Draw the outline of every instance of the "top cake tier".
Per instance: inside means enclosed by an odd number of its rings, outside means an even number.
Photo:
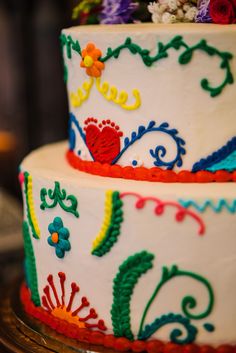
[[[75,167],[97,174],[135,178],[141,173],[140,178],[152,180],[152,176],[164,171],[176,181],[196,181],[234,180],[236,167],[236,25],[190,24],[157,25],[151,24],[136,24],[134,25],[98,26],[81,26],[63,30],[61,40],[63,48],[65,72],[70,107],[69,162]]]

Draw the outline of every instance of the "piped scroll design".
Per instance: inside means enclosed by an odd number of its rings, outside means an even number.
[[[40,193],[41,203],[40,208],[43,210],[47,209],[46,208],[50,209],[55,207],[58,205],[65,211],[71,213],[76,217],[78,218],[79,214],[77,210],[78,203],[77,198],[73,195],[67,195],[67,193],[65,189],[61,189],[60,183],[56,180],[55,183],[54,190],[50,189],[42,188]],[[51,203],[48,202],[50,199]],[[47,198],[48,196],[48,200],[47,202]]]
[[[153,149],[148,150],[150,154],[154,159],[154,166],[163,167],[169,170],[173,169],[175,166],[180,167],[182,166],[182,156],[186,154],[185,146],[185,142],[178,134],[178,130],[170,128],[168,122],[161,123],[158,127],[155,121],[150,121],[147,127],[140,125],[137,132],[133,131],[130,137],[126,137],[120,142],[120,138],[124,135],[117,131],[120,129],[113,123],[110,124],[110,120],[104,121],[100,124],[97,119],[89,118],[85,121],[87,123],[85,134],[74,114],[70,113],[70,124],[69,122],[70,130],[69,136],[70,142],[70,149],[74,150],[76,143],[76,136],[74,128],[76,128],[85,144],[88,148],[91,156],[94,161],[98,161],[102,163],[116,164],[129,148],[143,138],[146,134],[155,133],[160,133],[170,138],[176,144],[176,152],[175,157],[170,160],[163,160],[169,150],[164,145],[158,145]],[[103,139],[103,133],[102,129],[103,125],[112,125],[108,128],[114,130],[112,137],[115,132],[116,138],[110,141],[111,137],[110,135]],[[88,135],[88,131],[93,129],[96,133]],[[93,152],[94,143],[96,143],[96,156]],[[106,155],[100,158],[104,149],[106,150]],[[112,154],[113,158],[110,158],[112,148],[113,152],[114,147],[116,152]],[[92,144],[89,143],[91,139],[95,139]],[[114,146],[114,140],[117,141],[116,146]],[[99,146],[102,145],[101,154]],[[121,143],[123,140],[123,145],[121,148]],[[105,156],[109,156],[108,160]]]
[[[230,65],[230,61],[233,58],[233,54],[225,51],[221,51],[215,47],[209,45],[205,39],[200,40],[197,44],[190,46],[185,42],[182,36],[178,35],[169,40],[168,44],[164,44],[161,42],[157,42],[157,54],[151,55],[149,49],[144,48],[133,42],[131,38],[127,37],[123,44],[120,45],[113,49],[112,48],[108,48],[106,55],[99,58],[100,63],[104,63],[111,59],[111,58],[118,59],[122,50],[128,50],[131,54],[140,56],[144,64],[149,67],[155,63],[169,56],[169,51],[173,49],[177,51],[183,48],[184,50],[180,55],[178,60],[180,65],[185,65],[191,62],[194,52],[201,51],[207,54],[211,57],[213,56],[217,57],[221,60],[219,67],[225,71],[225,76],[222,82],[217,86],[212,85],[207,78],[204,78],[200,81],[202,89],[210,93],[210,97],[215,97],[220,94],[228,84],[234,84],[234,79]],[[72,50],[81,56],[81,50],[79,42],[73,40],[71,36],[67,36],[63,34],[61,37],[62,48],[66,47],[67,58],[71,59],[72,55]]]
[[[147,339],[164,326],[175,323],[182,326],[183,329],[177,328],[173,329],[170,334],[170,338],[171,342],[179,344],[185,344],[194,342],[198,332],[197,328],[191,323],[191,320],[200,320],[209,316],[212,311],[214,304],[214,295],[212,287],[208,280],[201,276],[195,273],[179,269],[177,265],[173,265],[170,269],[166,267],[162,267],[162,276],[144,310],[142,316],[138,335],[138,339],[143,340]],[[113,282],[113,302],[111,312],[114,335],[118,337],[125,337],[131,340],[135,339],[132,331],[131,324],[130,310],[132,295],[136,285],[141,276],[153,267],[154,255],[145,251],[133,255],[128,257],[120,266],[116,276]],[[205,310],[198,314],[190,312],[190,309],[195,309],[198,303],[195,297],[188,295],[183,298],[181,304],[182,314],[171,313],[165,314],[155,319],[152,323],[145,325],[146,318],[152,304],[157,298],[162,287],[172,279],[177,278],[183,276],[188,277],[203,285],[207,291],[209,299]],[[208,330],[208,332],[212,332],[215,327],[207,322],[207,325],[211,325],[212,331]]]
[[[134,193],[120,193],[116,191],[107,191],[105,199],[104,216],[103,223],[96,237],[93,242],[91,253],[96,256],[101,257],[105,255],[110,251],[117,241],[119,237],[121,232],[121,228],[124,217],[123,207],[124,203],[124,199],[127,197],[133,197],[138,198],[135,205],[136,209],[140,210],[144,208],[147,202],[153,202],[156,204],[154,212],[156,216],[160,216],[164,214],[166,208],[171,207],[176,209],[175,218],[177,222],[182,222],[188,216],[192,217],[199,225],[199,229],[198,234],[203,235],[205,231],[205,226],[201,218],[195,213],[186,209],[178,203],[173,201],[163,201],[154,197],[142,197],[138,194]]]
[[[82,85],[82,88],[79,87],[76,93],[72,92],[70,94],[70,99],[71,105],[75,108],[79,107],[89,98],[91,90],[95,81],[95,86],[97,90],[108,102],[112,102],[120,107],[125,110],[129,110],[129,111],[138,109],[141,105],[141,96],[139,90],[134,89],[132,93],[133,94],[134,102],[132,103],[128,103],[129,97],[128,93],[124,90],[119,92],[117,86],[111,85],[106,81],[102,83],[100,77],[96,78],[90,77],[89,81],[85,81]]]

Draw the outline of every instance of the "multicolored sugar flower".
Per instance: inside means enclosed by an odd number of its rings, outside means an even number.
[[[82,59],[80,65],[81,67],[86,69],[87,76],[88,75],[92,77],[100,77],[101,75],[102,70],[105,68],[105,64],[98,59],[102,56],[102,53],[100,49],[96,48],[94,44],[92,43],[88,43],[85,49],[82,50]]]
[[[63,226],[63,223],[61,218],[59,217],[55,217],[52,224],[51,222],[48,227],[48,230],[51,235],[48,238],[48,244],[51,246],[55,247],[56,256],[59,258],[64,258],[65,254],[66,251],[70,251],[71,247],[70,243],[68,239],[70,234],[68,229]]]

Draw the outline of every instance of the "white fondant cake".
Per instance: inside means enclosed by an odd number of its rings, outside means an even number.
[[[235,96],[236,58],[236,25],[178,24],[167,25],[139,24],[140,25],[94,26],[81,26],[64,30],[61,39],[63,48],[66,78],[71,115],[70,148],[74,154],[83,160],[94,161],[123,166],[143,166],[149,168],[156,167],[178,171],[187,170],[195,172],[201,170],[215,171],[223,169],[230,171],[235,170],[236,129],[235,120],[236,113]]]
[[[236,180],[236,126],[234,122],[236,114],[235,88],[236,66],[236,26],[179,24],[168,26],[149,25],[77,27],[64,30],[61,37],[70,108],[70,146],[66,156],[66,142],[44,147],[34,152],[22,162],[20,177],[24,198],[24,226],[26,285],[22,287],[22,301],[28,313],[63,334],[81,341],[99,344],[114,349],[153,353],[234,353],[236,342],[236,283],[236,236],[236,191],[234,183],[223,181]],[[141,180],[164,180],[172,183],[156,183]],[[177,181],[201,181],[205,183],[173,183]],[[211,179],[222,183],[206,183]],[[74,167],[90,174],[73,169],[68,162]],[[109,174],[120,178],[108,178]]]
[[[75,171],[68,166],[64,158],[66,143],[45,147],[31,154],[22,164],[22,172],[28,171],[31,179],[24,182],[25,198],[25,219],[28,224],[35,260],[38,285],[33,290],[41,305],[47,310],[44,299],[48,276],[53,275],[55,288],[60,300],[62,294],[58,273],[63,272],[66,276],[64,301],[68,304],[71,290],[69,285],[74,281],[81,287],[65,320],[80,306],[81,296],[85,296],[107,326],[106,334],[114,333],[126,337],[132,332],[134,339],[141,333],[153,339],[178,342],[219,345],[223,343],[236,343],[235,328],[236,309],[235,305],[236,289],[235,283],[236,269],[235,253],[236,243],[235,233],[236,229],[235,212],[236,189],[233,183],[214,184],[170,184],[142,182],[98,177]],[[65,243],[53,243],[49,240],[56,231],[56,221],[59,217],[61,221],[61,228],[67,228],[70,247]],[[146,314],[141,331],[140,324],[147,304],[158,286],[160,286]],[[134,265],[124,266],[125,261],[141,253],[139,262]],[[159,319],[164,321],[155,328],[148,328]],[[173,331],[180,329],[182,334],[173,339]],[[64,233],[58,227],[57,231],[62,242]],[[56,307],[56,301],[50,288],[52,302]],[[116,190],[119,197],[110,201]],[[149,254],[152,260],[145,260],[145,252]],[[87,309],[83,309],[81,317],[87,316]],[[128,296],[129,286],[130,280],[133,288]],[[28,263],[28,272],[32,271],[32,264]],[[64,251],[56,253],[57,247],[61,247]],[[121,201],[123,206],[115,205]],[[173,314],[173,320],[167,317]],[[137,274],[137,280],[132,279]]]

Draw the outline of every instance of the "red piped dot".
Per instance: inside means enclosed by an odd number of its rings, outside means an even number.
[[[98,345],[103,345],[104,339],[104,334],[100,332],[94,331],[93,333],[92,331],[89,339],[90,343]]]
[[[232,346],[228,345],[222,345],[218,347],[217,352],[218,353],[234,353],[236,352],[236,348],[235,350]]]
[[[137,340],[133,342],[132,343],[131,348],[133,352],[140,352],[145,351],[146,346],[146,342],[145,341]]]
[[[146,347],[147,352],[150,353],[163,353],[164,348],[164,344],[160,341],[157,340],[153,341],[155,340],[147,342]]]
[[[114,347],[116,338],[115,339],[114,335],[105,335],[104,339],[103,344],[105,347],[110,348]]]
[[[128,339],[121,337],[117,339],[116,339],[115,343],[114,348],[119,351],[125,351],[129,350],[131,346],[131,342]]]
[[[215,349],[212,347],[208,345],[203,345],[205,346],[201,346],[200,349],[200,353],[216,353],[216,349]]]

